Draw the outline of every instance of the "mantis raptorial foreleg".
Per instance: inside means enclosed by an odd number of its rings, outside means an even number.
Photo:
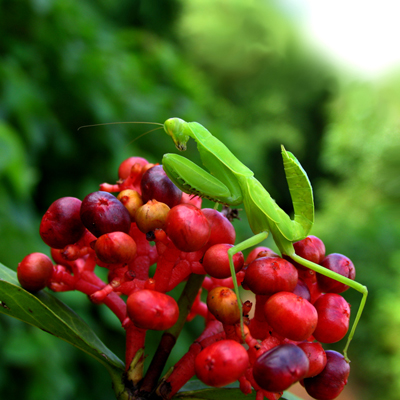
[[[166,173],[180,189],[187,193],[203,197],[218,203],[223,203],[231,198],[231,193],[226,185],[206,171],[201,168],[189,160],[181,156],[174,154],[166,154],[163,158],[163,166]]]

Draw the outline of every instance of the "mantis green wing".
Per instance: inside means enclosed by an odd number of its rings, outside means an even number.
[[[305,237],[309,234],[314,222],[314,204],[312,188],[311,184],[306,173],[295,156],[290,152],[285,150],[285,149],[282,145],[282,155],[285,173],[293,205],[294,213],[294,221],[300,224],[303,228]]]

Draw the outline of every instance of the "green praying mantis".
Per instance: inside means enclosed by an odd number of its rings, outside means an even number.
[[[346,361],[348,349],[363,311],[368,293],[367,287],[357,282],[303,258],[295,253],[293,243],[307,237],[314,223],[314,204],[312,188],[306,173],[295,156],[281,147],[284,169],[294,209],[294,219],[290,218],[276,203],[267,191],[255,177],[253,172],[236,158],[228,148],[205,128],[197,122],[187,122],[179,118],[169,118],[164,124],[144,122],[121,122],[125,123],[139,123],[160,125],[173,140],[178,150],[185,151],[187,142],[191,138],[195,140],[203,165],[207,168],[208,172],[189,160],[177,154],[164,154],[162,161],[165,172],[172,182],[184,192],[229,206],[244,205],[248,221],[254,236],[230,248],[228,254],[231,274],[240,312],[240,325],[244,341],[242,306],[233,261],[233,255],[261,243],[271,233],[281,255],[286,255],[296,262],[316,272],[349,286],[363,295],[343,352]]]
[[[231,273],[240,311],[240,323],[243,336],[243,324],[242,307],[233,262],[233,255],[260,243],[271,233],[280,252],[300,264],[312,270],[349,286],[362,294],[362,299],[344,349],[344,356],[348,361],[347,352],[364,308],[368,292],[367,288],[359,283],[303,258],[296,254],[293,246],[294,242],[304,239],[311,230],[314,220],[314,205],[312,188],[306,173],[296,158],[282,146],[282,154],[284,169],[294,209],[294,219],[290,218],[276,203],[267,191],[255,177],[253,172],[236,158],[226,146],[201,125],[196,122],[186,122],[178,118],[170,118],[163,125],[165,131],[173,140],[178,150],[185,151],[187,142],[191,138],[196,142],[202,163],[208,170],[208,172],[189,160],[177,154],[164,154],[162,161],[164,170],[173,183],[186,193],[209,199],[215,202],[230,206],[237,206],[243,203],[249,224],[253,232],[254,236],[230,248],[228,252]]]

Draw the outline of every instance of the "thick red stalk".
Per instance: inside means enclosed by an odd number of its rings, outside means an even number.
[[[145,338],[147,330],[138,328],[132,323],[130,323],[125,326],[126,334],[126,350],[125,354],[126,370],[128,370],[138,350],[144,349],[145,343]]]
[[[173,270],[176,263],[178,262],[181,251],[174,246],[172,242],[169,242],[168,246],[163,253],[159,258],[157,264],[157,268],[153,278],[154,278],[155,282],[155,290],[165,293],[169,290],[170,282]]]

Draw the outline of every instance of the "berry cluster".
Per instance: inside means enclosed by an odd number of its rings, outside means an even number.
[[[160,398],[169,399],[194,375],[207,385],[221,387],[238,380],[243,393],[248,394],[254,387],[258,399],[278,399],[283,391],[299,380],[313,398],[324,400],[335,399],[344,388],[349,374],[349,363],[340,353],[323,349],[320,343],[332,343],[340,340],[348,333],[350,306],[340,294],[348,287],[281,257],[268,248],[258,247],[249,254],[246,260],[241,252],[234,254],[234,264],[237,282],[254,294],[254,300],[243,303],[245,344],[242,340],[238,302],[234,292],[227,251],[234,245],[236,235],[233,225],[223,213],[213,209],[201,209],[201,199],[181,192],[168,178],[161,165],[149,164],[144,158],[132,157],[120,164],[118,184],[102,184],[99,191],[87,195],[82,201],[71,197],[60,198],[53,203],[42,218],[40,233],[43,240],[51,249],[52,260],[43,253],[30,253],[19,264],[17,272],[20,285],[31,292],[48,287],[54,291],[78,290],[88,295],[92,302],[105,304],[116,314],[126,332],[126,370],[131,372],[133,361],[138,365],[137,356],[143,348],[147,330],[168,330],[183,318],[183,322],[200,315],[205,321],[205,329],[174,368],[172,373],[160,381],[159,376],[164,364],[153,360],[146,375],[140,373],[131,379],[140,399],[156,390]],[[297,254],[351,279],[355,276],[354,266],[348,258],[339,254],[325,255],[325,246],[316,236],[310,236],[294,245]],[[182,305],[167,293],[182,282],[190,280],[191,275],[201,277],[191,303]],[[108,282],[102,281],[96,274],[96,266],[108,269]],[[162,357],[174,346],[160,343],[161,349],[154,357]],[[149,276],[149,268],[156,263],[154,276]],[[206,302],[202,301],[202,288],[208,292]]]

